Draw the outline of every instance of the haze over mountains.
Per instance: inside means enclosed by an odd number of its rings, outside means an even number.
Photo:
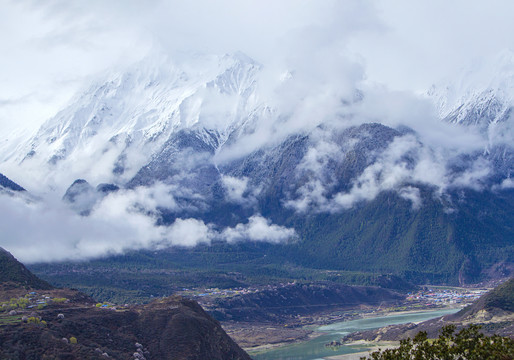
[[[308,26],[283,32],[288,46],[272,55],[254,49],[260,60],[240,52],[171,52],[161,43],[134,60],[95,75],[66,105],[30,134],[11,138],[0,146],[0,171],[34,195],[33,200],[15,196],[2,196],[0,225],[6,230],[2,245],[24,262],[93,258],[140,249],[162,249],[173,245],[186,246],[215,242],[263,241],[278,245],[280,255],[300,265],[351,270],[375,269],[404,275],[413,280],[468,283],[480,279],[499,266],[509,268],[513,262],[514,204],[512,175],[514,133],[512,113],[514,55],[505,49],[444,82],[420,93],[396,91],[367,80],[365,66],[343,50],[351,32],[339,27],[340,18],[329,17],[330,21],[312,29]],[[368,5],[351,5],[374,19]]]

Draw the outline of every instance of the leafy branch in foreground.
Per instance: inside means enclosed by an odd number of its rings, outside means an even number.
[[[376,360],[483,360],[487,359],[494,360],[503,360],[514,359],[514,340],[507,337],[502,337],[497,335],[487,336],[479,332],[480,326],[476,325],[471,325],[455,334],[456,325],[448,325],[441,328],[441,333],[437,339],[433,340],[427,338],[427,333],[423,331],[418,333],[413,339],[408,338],[400,341],[400,345],[398,348],[381,350],[371,353],[369,358],[362,357],[361,360],[371,359]]]

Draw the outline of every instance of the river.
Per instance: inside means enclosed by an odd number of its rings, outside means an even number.
[[[293,344],[257,353],[250,354],[254,360],[320,360],[325,357],[366,351],[367,348],[362,346],[342,346],[338,348],[329,348],[324,346],[327,343],[340,340],[343,336],[353,332],[378,328],[389,325],[406,323],[411,322],[419,322],[456,312],[461,309],[445,309],[439,310],[424,311],[360,319],[356,320],[335,323],[319,327],[315,331],[322,335],[307,341]]]

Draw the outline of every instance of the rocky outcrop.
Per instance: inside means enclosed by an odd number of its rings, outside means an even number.
[[[250,360],[249,356],[227,335],[218,322],[210,316],[194,301],[178,297],[163,298],[146,305],[132,306],[118,306],[111,304],[95,304],[94,300],[76,290],[57,289],[36,277],[9,253],[0,247],[0,300],[5,301],[0,304],[0,359],[102,359],[106,358],[147,360],[151,359],[196,360]]]
[[[25,191],[25,189],[8,178],[2,174],[0,174],[0,186],[13,191]]]

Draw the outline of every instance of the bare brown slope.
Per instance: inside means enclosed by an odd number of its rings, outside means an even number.
[[[513,277],[489,292],[480,297],[476,302],[453,315],[447,317],[448,320],[457,321],[468,321],[474,318],[484,316],[485,314],[489,317],[508,315],[514,313],[514,279]]]

